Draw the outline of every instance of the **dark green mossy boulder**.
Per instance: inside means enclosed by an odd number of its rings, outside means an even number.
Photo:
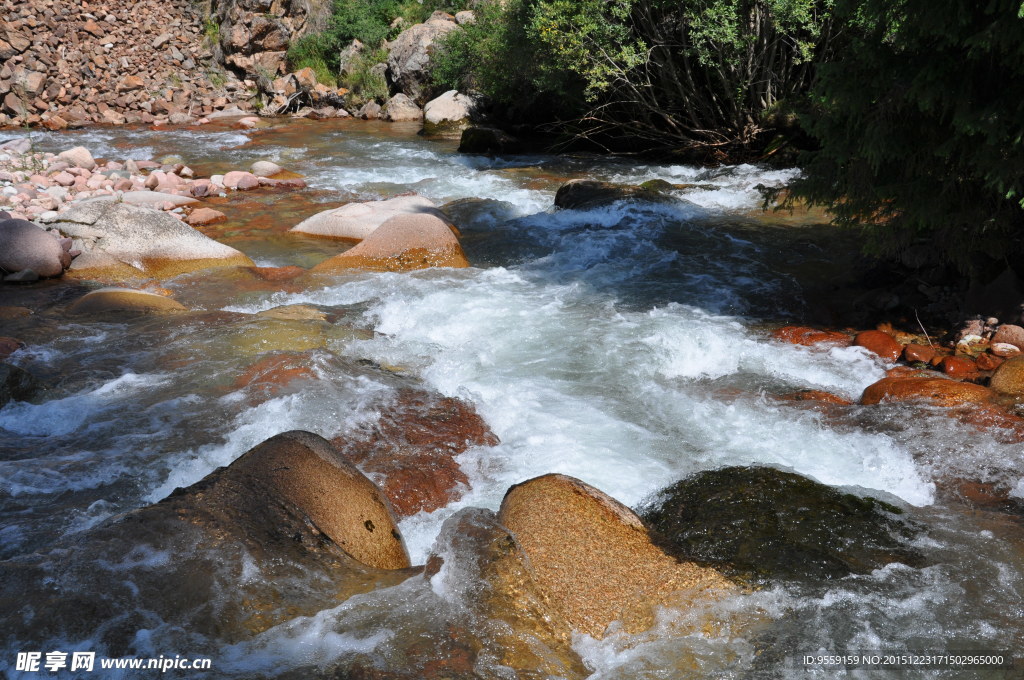
[[[731,467],[697,474],[666,488],[640,515],[650,528],[654,541],[674,557],[726,568],[737,576],[752,578],[829,579],[854,573],[863,574],[893,562],[922,567],[923,557],[906,544],[919,532],[919,528],[899,515],[903,512],[890,504],[849,494],[792,473],[765,467]]]

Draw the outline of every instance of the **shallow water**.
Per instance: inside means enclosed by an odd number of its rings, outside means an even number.
[[[372,421],[405,378],[472,403],[502,443],[466,452],[458,459],[472,486],[458,502],[401,522],[415,564],[452,546],[441,525],[459,509],[497,507],[508,486],[548,471],[574,475],[632,506],[691,472],[737,464],[768,464],[898,504],[928,528],[918,545],[931,565],[917,570],[899,565],[813,587],[781,586],[729,598],[710,613],[724,624],[700,634],[680,634],[680,621],[707,613],[665,610],[657,628],[641,635],[613,634],[600,641],[579,635],[573,643],[593,678],[773,677],[1005,677],[994,671],[808,671],[796,658],[845,650],[1020,650],[1024,641],[1024,533],[1019,519],[939,501],[934,482],[947,473],[1024,489],[1021,446],[965,427],[941,413],[895,406],[808,410],[772,398],[802,388],[822,389],[853,400],[885,367],[860,349],[812,349],[775,343],[763,329],[802,316],[834,264],[814,225],[758,219],[759,185],[783,184],[794,172],[745,166],[711,170],[580,156],[488,158],[455,154],[453,143],[419,138],[408,126],[300,121],[253,133],[101,130],[33,134],[38,148],[56,151],[81,143],[98,157],[142,159],[173,153],[202,173],[222,172],[265,158],[307,176],[309,192],[237,194],[214,202],[231,217],[208,232],[266,265],[312,265],[343,247],[334,242],[286,234],[288,228],[319,209],[414,190],[441,204],[471,198],[451,207],[473,268],[397,274],[346,274],[305,289],[212,270],[160,283],[196,313],[180,318],[84,323],[64,316],[63,305],[82,291],[77,283],[0,290],[0,304],[26,304],[38,312],[31,319],[6,322],[5,332],[29,343],[11,360],[50,382],[48,401],[0,409],[0,558],[17,559],[202,478],[272,435],[303,428],[330,438]],[[243,644],[195,643],[213,652],[214,677],[272,676],[329,666],[354,653],[394,660],[437,617],[453,616],[466,594],[434,578],[358,596],[333,609],[280,625]],[[702,185],[680,191],[678,207],[621,204],[589,211],[553,211],[554,191],[575,176],[633,183],[654,179]],[[269,398],[235,386],[234,379],[268,350],[306,349],[315,378]],[[332,324],[285,323],[252,314],[294,302],[318,305],[338,318]],[[186,653],[173,630],[142,627],[131,648],[139,655]],[[96,649],[95,640],[58,638],[8,641],[0,666],[13,678],[13,653],[30,648]],[[481,677],[510,678],[500,663],[483,660],[476,670]]]

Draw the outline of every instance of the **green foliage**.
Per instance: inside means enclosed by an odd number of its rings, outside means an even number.
[[[1024,254],[1024,28],[1019,0],[897,0],[840,0],[836,16],[854,39],[842,59],[822,66],[806,127],[819,140],[821,149],[806,158],[805,177],[793,187],[795,197],[829,207],[837,223],[865,226],[874,253],[891,256],[923,244],[966,273],[979,274],[1004,261],[1020,267]]]
[[[461,30],[451,32],[440,41],[433,57],[432,78],[445,89],[472,90],[481,92],[505,110],[516,111],[521,118],[534,101],[543,100],[546,115],[570,114],[579,112],[584,84],[580,78],[552,63],[545,54],[545,47],[532,28],[532,0],[508,0],[504,3],[489,2],[476,6],[476,23],[464,25]]]
[[[353,63],[347,73],[343,75],[340,82],[341,86],[349,90],[347,104],[353,108],[358,108],[372,100],[381,103],[387,100],[389,93],[387,82],[383,75],[371,71],[372,67],[386,60],[387,52],[383,49],[364,51]]]
[[[209,40],[211,44],[216,44],[219,42],[220,34],[220,26],[215,17],[206,17],[204,23],[203,30],[205,37]]]
[[[293,72],[308,67],[314,70],[318,82],[333,87],[337,85],[336,75],[337,71],[338,52],[325,39],[322,35],[308,35],[295,41],[290,45],[287,56],[289,68]]]
[[[438,79],[446,86],[472,85],[502,102],[525,89],[543,94],[545,103],[554,102],[552,112],[564,117],[583,136],[599,135],[688,147],[732,147],[756,144],[764,130],[763,117],[782,100],[801,95],[811,83],[811,61],[829,48],[831,0],[526,0],[486,3],[478,9],[478,25],[447,37],[446,54],[438,62]]]

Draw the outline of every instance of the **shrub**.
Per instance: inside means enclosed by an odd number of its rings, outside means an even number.
[[[804,118],[806,127],[820,143],[820,150],[805,157],[805,178],[793,186],[795,196],[829,208],[838,223],[866,227],[872,252],[890,257],[924,243],[942,260],[969,274],[998,273],[995,264],[1024,262],[1024,20],[1020,3],[1007,0],[842,0],[837,7],[837,18],[854,39],[840,60],[822,66],[813,94],[814,109]]]

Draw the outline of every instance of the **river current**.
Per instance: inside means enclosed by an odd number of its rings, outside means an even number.
[[[195,482],[276,433],[301,428],[332,438],[374,419],[391,386],[350,370],[353,360],[390,366],[441,393],[470,402],[501,441],[497,446],[471,449],[458,458],[471,483],[459,500],[433,513],[421,513],[400,522],[415,564],[450,548],[440,528],[461,507],[497,508],[508,486],[550,471],[573,475],[635,507],[672,482],[695,472],[730,465],[770,465],[895,504],[926,528],[914,546],[927,557],[924,567],[897,565],[815,587],[779,586],[740,594],[717,606],[720,621],[758,621],[680,637],[672,623],[689,612],[666,609],[654,630],[638,635],[577,636],[572,643],[594,679],[734,677],[1014,677],[1001,671],[813,670],[800,665],[801,656],[850,650],[1024,650],[1024,528],[1019,518],[941,501],[934,481],[954,470],[963,478],[1008,484],[1024,497],[1022,446],[962,425],[938,411],[903,406],[847,407],[834,417],[772,398],[799,389],[820,389],[856,401],[864,387],[884,376],[885,364],[860,348],[806,348],[770,340],[769,329],[801,318],[830,264],[829,239],[803,239],[816,225],[759,216],[759,185],[782,186],[795,172],[747,165],[712,169],[583,156],[480,157],[457,154],[451,142],[424,139],[404,125],[300,121],[257,132],[97,130],[32,134],[38,150],[58,151],[83,144],[98,158],[149,159],[173,153],[204,175],[268,159],[303,175],[311,188],[300,195],[237,194],[218,203],[230,220],[206,232],[267,266],[310,266],[340,248],[337,243],[286,234],[287,229],[314,212],[351,200],[370,200],[412,190],[450,208],[472,268],[398,274],[352,273],[315,288],[247,287],[213,270],[159,283],[197,314],[184,321],[87,322],[46,314],[16,331],[29,345],[10,360],[53,384],[52,398],[39,404],[11,403],[0,410],[0,559],[16,559]],[[431,608],[424,594],[405,584],[356,597],[338,607],[277,626],[249,642],[213,648],[211,677],[264,677],[328,666],[351,653],[396,654]],[[350,330],[332,335],[314,357],[315,380],[257,403],[225,386],[259,354],[248,344],[254,333],[280,339],[280,330],[237,318],[296,302],[332,308],[349,320]],[[635,183],[658,178],[686,186],[679,206],[627,204],[582,211],[553,209],[555,189],[572,177]],[[82,291],[79,284],[56,282],[18,293],[0,289],[0,303],[58,307]],[[140,629],[133,646],[138,656],[183,653],[174,634],[157,626]],[[35,647],[95,650],[91,639],[40,639]],[[453,602],[464,596],[458,583],[435,580],[431,596]],[[15,640],[0,656],[8,677],[38,677],[14,671],[13,660],[24,644]],[[482,677],[511,678],[498,667],[480,669]]]

